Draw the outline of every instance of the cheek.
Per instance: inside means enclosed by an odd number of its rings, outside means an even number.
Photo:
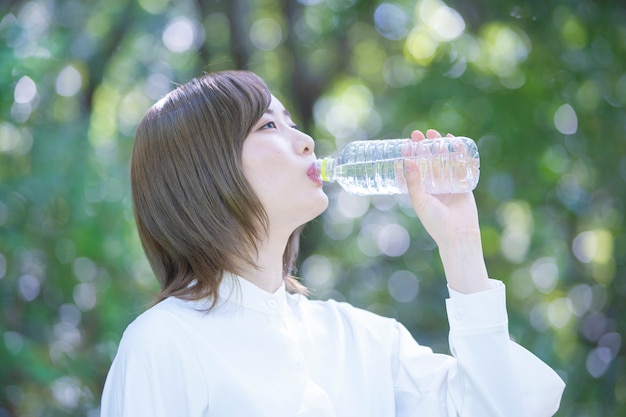
[[[250,183],[260,183],[264,181],[278,181],[281,177],[285,175],[282,152],[277,150],[272,151],[265,149],[256,148],[256,152],[244,152],[242,160],[244,174]]]
[[[277,193],[279,187],[277,185],[281,180],[282,175],[279,171],[279,168],[263,162],[260,159],[243,165],[244,176],[252,187],[254,192],[264,205],[268,202],[272,200],[273,196]]]
[[[270,159],[259,156],[260,157],[250,159],[243,164],[243,172],[248,181],[252,184],[257,184],[262,185],[268,181],[272,180],[276,177],[280,167]]]

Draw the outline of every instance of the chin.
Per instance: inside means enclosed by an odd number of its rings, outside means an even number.
[[[328,197],[325,193],[321,192],[317,197],[311,200],[311,204],[309,205],[311,216],[308,221],[312,220],[323,213],[328,207],[329,203]]]
[[[320,204],[321,210],[319,214],[318,215],[325,211],[328,208],[329,204],[329,199],[327,195],[322,191],[321,191],[319,200],[320,198]]]

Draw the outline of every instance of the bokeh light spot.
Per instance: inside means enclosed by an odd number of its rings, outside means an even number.
[[[18,282],[18,286],[19,292],[23,299],[28,302],[33,301],[39,295],[40,291],[41,285],[38,279],[34,276],[29,274],[25,274],[20,277]]]
[[[408,31],[408,22],[407,13],[398,5],[384,2],[380,4],[374,11],[374,21],[377,31],[383,36],[388,39],[395,40],[399,40],[405,37]]]
[[[30,77],[26,76],[22,76],[18,81],[15,86],[14,93],[14,99],[16,103],[23,104],[27,104],[31,102],[36,97],[37,93],[37,87],[34,81]]]
[[[253,23],[250,29],[250,39],[254,46],[263,51],[269,51],[275,49],[281,42],[283,38],[282,30],[279,24],[275,19],[269,18],[262,18]]]
[[[595,378],[599,378],[606,373],[607,370],[612,359],[610,349],[603,347],[599,347],[590,351],[587,356],[586,361],[586,366],[587,370],[591,376]]]
[[[455,10],[438,1],[432,0],[424,0],[419,7],[420,12],[420,16],[424,23],[432,29],[432,32],[439,41],[450,41],[459,37],[465,31],[465,23],[461,15]]]
[[[578,260],[584,263],[596,262],[599,263],[607,263],[613,259],[613,238],[610,232],[604,229],[595,229],[597,230],[586,231],[582,232],[575,237],[573,241],[572,248],[574,254]]]
[[[421,28],[414,28],[409,34],[407,38],[406,45],[407,50],[414,59],[417,62],[421,65],[428,66],[433,59],[438,47],[439,43],[435,40],[431,34]]]
[[[138,2],[141,7],[148,12],[152,14],[159,14],[165,9],[169,2],[169,0],[139,0]]]
[[[357,237],[357,244],[359,248],[363,254],[369,257],[375,257],[381,255],[381,251],[378,242],[379,235],[382,229],[382,226],[375,224],[367,224],[362,227]]]
[[[560,29],[561,37],[567,47],[572,50],[578,50],[583,48],[587,45],[588,39],[587,31],[576,16],[569,10],[565,7],[562,6],[555,9],[553,19],[556,27]]]
[[[497,214],[500,222],[504,228],[500,244],[501,251],[506,258],[513,262],[520,263],[526,258],[530,243],[530,239],[533,229],[533,225],[532,212],[528,203],[519,201],[514,201],[503,204],[498,210]]]
[[[553,291],[557,284],[559,273],[558,265],[554,259],[549,257],[545,257],[536,260],[531,267],[531,277],[536,287],[542,292],[547,294]]]
[[[302,275],[308,284],[316,288],[331,288],[335,282],[335,276],[332,263],[327,257],[320,255],[312,255],[305,260],[301,265]]]
[[[75,409],[82,395],[81,384],[76,378],[68,376],[64,376],[52,382],[51,389],[54,397],[57,402],[63,406],[70,409]]]
[[[97,267],[95,263],[90,259],[85,257],[79,257],[74,260],[72,264],[72,270],[74,275],[78,280],[82,282],[93,281],[97,274]]]
[[[557,130],[563,134],[574,134],[578,129],[578,119],[576,113],[572,107],[572,106],[568,104],[564,104],[558,108],[554,115],[554,124]]]
[[[70,97],[76,95],[80,90],[82,86],[82,78],[80,73],[73,65],[69,65],[62,69],[57,77],[55,85],[56,92],[60,95],[66,97]]]
[[[417,79],[415,70],[406,60],[403,56],[391,56],[385,63],[383,67],[383,76],[387,84],[392,87],[399,88],[405,87],[414,83]]]
[[[73,293],[73,297],[74,301],[79,308],[83,311],[88,311],[93,309],[97,303],[97,294],[95,285],[91,283],[82,283],[75,286]]]
[[[182,53],[199,46],[204,37],[203,34],[199,33],[200,25],[188,18],[183,16],[175,18],[169,22],[162,35],[162,39],[166,47],[171,51],[177,53]]]
[[[17,355],[22,349],[24,345],[24,341],[22,335],[16,332],[12,331],[7,331],[3,333],[4,344],[8,351],[14,355]]]
[[[570,307],[572,311],[572,313],[579,317],[583,316],[587,312],[591,306],[593,298],[593,294],[592,290],[590,286],[586,284],[578,284],[571,288],[569,292],[568,291],[568,296],[571,301]]]
[[[369,202],[369,198],[365,196],[357,196],[341,190],[337,195],[338,203],[338,209],[344,217],[352,219],[362,217],[368,210],[370,205]]]
[[[559,329],[565,327],[569,322],[571,318],[572,314],[569,307],[569,300],[566,298],[557,298],[548,305],[547,312],[547,317],[552,327]]]
[[[388,289],[392,297],[397,301],[403,303],[407,303],[413,301],[416,297],[419,291],[419,280],[412,272],[404,270],[397,270],[388,278]]]
[[[410,237],[408,231],[402,226],[398,224],[389,224],[382,227],[378,236],[378,245],[382,253],[391,257],[398,257],[403,255],[408,250],[410,243]]]

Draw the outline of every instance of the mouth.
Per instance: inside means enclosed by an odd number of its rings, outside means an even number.
[[[308,177],[318,185],[322,185],[324,183],[323,182],[319,175],[319,171],[317,167],[317,164],[314,162],[309,168],[307,172]]]

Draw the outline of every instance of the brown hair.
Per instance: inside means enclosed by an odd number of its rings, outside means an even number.
[[[269,106],[272,95],[262,79],[249,71],[223,71],[204,75],[178,87],[150,108],[137,128],[131,160],[131,183],[133,204],[138,231],[145,253],[161,287],[156,302],[172,296],[193,300],[208,298],[214,308],[218,298],[218,289],[225,271],[237,273],[237,264],[244,262],[254,266],[257,243],[269,229],[267,215],[256,195],[243,174],[241,159],[244,140]],[[283,256],[283,271],[288,291],[305,294],[307,289],[291,276],[298,250],[301,227],[292,233]]]

